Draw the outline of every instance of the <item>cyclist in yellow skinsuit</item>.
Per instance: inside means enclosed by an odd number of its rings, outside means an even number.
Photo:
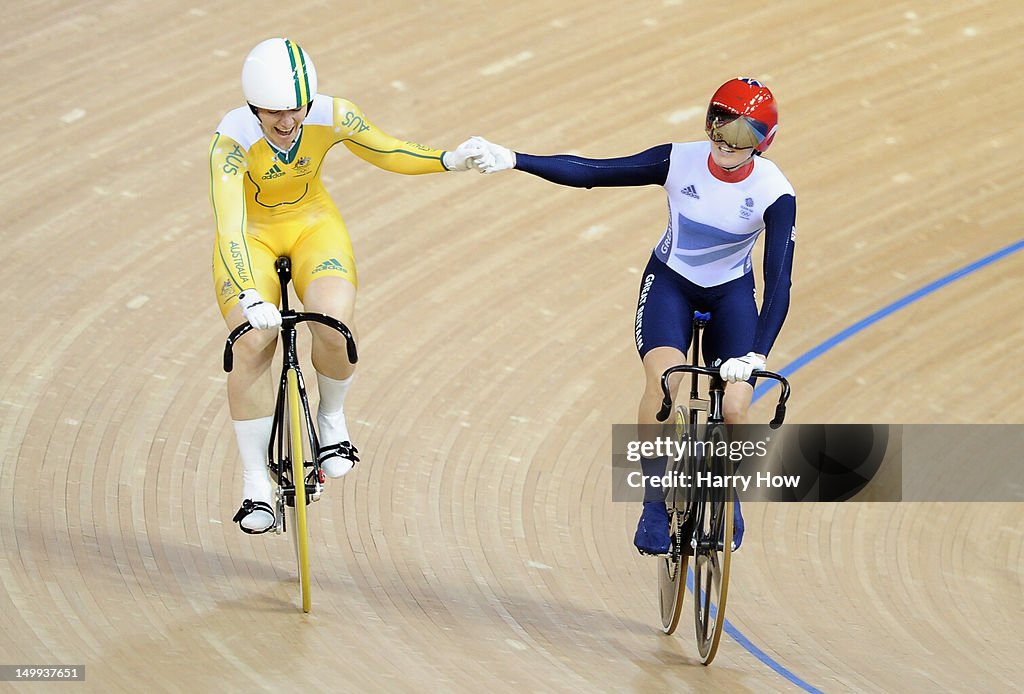
[[[243,465],[243,503],[233,519],[250,535],[265,532],[275,524],[265,457],[271,434],[274,403],[271,364],[281,319],[278,307],[280,287],[273,263],[281,255],[291,256],[294,287],[306,310],[331,315],[353,329],[357,274],[351,243],[342,219],[319,178],[326,151],[340,142],[357,157],[386,170],[407,175],[469,169],[480,147],[466,141],[454,151],[442,151],[392,137],[375,127],[351,100],[317,94],[316,70],[308,54],[293,41],[276,37],[258,44],[245,59],[242,80],[247,105],[227,113],[218,127],[210,148],[211,197],[216,226],[213,271],[217,300],[229,330],[247,321],[257,328],[235,344],[235,369],[228,375],[228,400]],[[312,323],[312,361],[317,373],[320,398],[317,420],[320,439],[325,448],[320,458],[326,475],[339,478],[358,462],[357,450],[350,440],[342,407],[355,369],[347,358],[343,336],[328,328]]]

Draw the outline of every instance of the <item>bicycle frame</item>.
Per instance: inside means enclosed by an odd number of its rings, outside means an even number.
[[[354,365],[359,359],[351,331],[340,321],[324,314],[294,311],[289,307],[288,288],[291,278],[290,258],[281,257],[275,263],[281,286],[281,309],[282,369],[275,409],[271,440],[268,450],[268,460],[278,463],[270,465],[272,473],[289,500],[293,502],[294,486],[287,470],[282,469],[282,462],[287,460],[284,449],[289,443],[284,431],[285,417],[287,410],[287,381],[289,372],[295,373],[301,402],[302,418],[307,434],[314,466],[319,474],[317,459],[319,447],[298,359],[296,326],[303,322],[316,322],[327,326],[341,333],[346,339],[348,359]],[[254,329],[250,323],[243,323],[232,331],[227,340],[224,353],[223,366],[225,373],[233,370],[233,345],[244,335]],[[323,483],[318,479],[307,485],[307,493],[312,493],[316,483]]]

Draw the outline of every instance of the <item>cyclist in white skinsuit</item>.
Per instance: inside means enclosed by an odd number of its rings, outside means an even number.
[[[515,152],[480,138],[471,138],[486,150],[475,158],[481,171],[489,173],[515,168],[560,184],[581,187],[660,185],[667,190],[670,218],[664,236],[655,247],[641,281],[635,324],[636,345],[645,370],[646,386],[638,411],[639,424],[654,424],[662,396],[659,379],[666,369],[684,362],[691,342],[694,310],[713,313],[705,335],[704,362],[718,365],[726,386],[723,406],[726,423],[745,423],[753,394],[751,372],[766,367],[767,356],[788,313],[795,234],[796,203],[793,188],[774,163],[761,157],[775,136],[779,119],[773,94],[755,79],[737,78],[724,83],[711,98],[705,123],[708,141],[659,145],[635,155],[611,159],[592,159],[568,155],[538,156]],[[668,517],[661,488],[648,487],[634,543],[643,554],[663,554],[669,550]],[[765,241],[761,308],[757,308],[751,253],[761,235]],[[665,458],[641,460],[645,476],[664,476]],[[737,503],[734,545],[742,543],[744,523]]]

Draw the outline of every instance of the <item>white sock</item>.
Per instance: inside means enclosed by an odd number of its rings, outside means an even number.
[[[267,466],[267,454],[273,426],[273,416],[258,419],[233,421],[239,450],[243,466],[243,499],[249,499],[271,503],[272,487]]]
[[[320,442],[328,445],[350,440],[343,408],[346,396],[355,374],[343,380],[334,379],[317,372],[318,385],[320,397],[317,418]]]

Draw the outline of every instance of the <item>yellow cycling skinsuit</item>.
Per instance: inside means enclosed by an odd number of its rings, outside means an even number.
[[[219,307],[224,316],[235,306],[239,292],[255,288],[266,301],[280,301],[280,287],[274,267],[275,259],[283,255],[291,256],[293,280],[300,301],[311,280],[323,276],[340,276],[357,285],[356,269],[350,240],[341,216],[321,182],[320,169],[328,149],[340,142],[362,159],[386,170],[410,175],[445,171],[441,151],[394,138],[373,126],[352,101],[316,94],[297,140],[287,154],[272,147],[264,136],[259,121],[247,105],[229,112],[220,123],[210,148],[211,197],[216,225],[213,272]]]

